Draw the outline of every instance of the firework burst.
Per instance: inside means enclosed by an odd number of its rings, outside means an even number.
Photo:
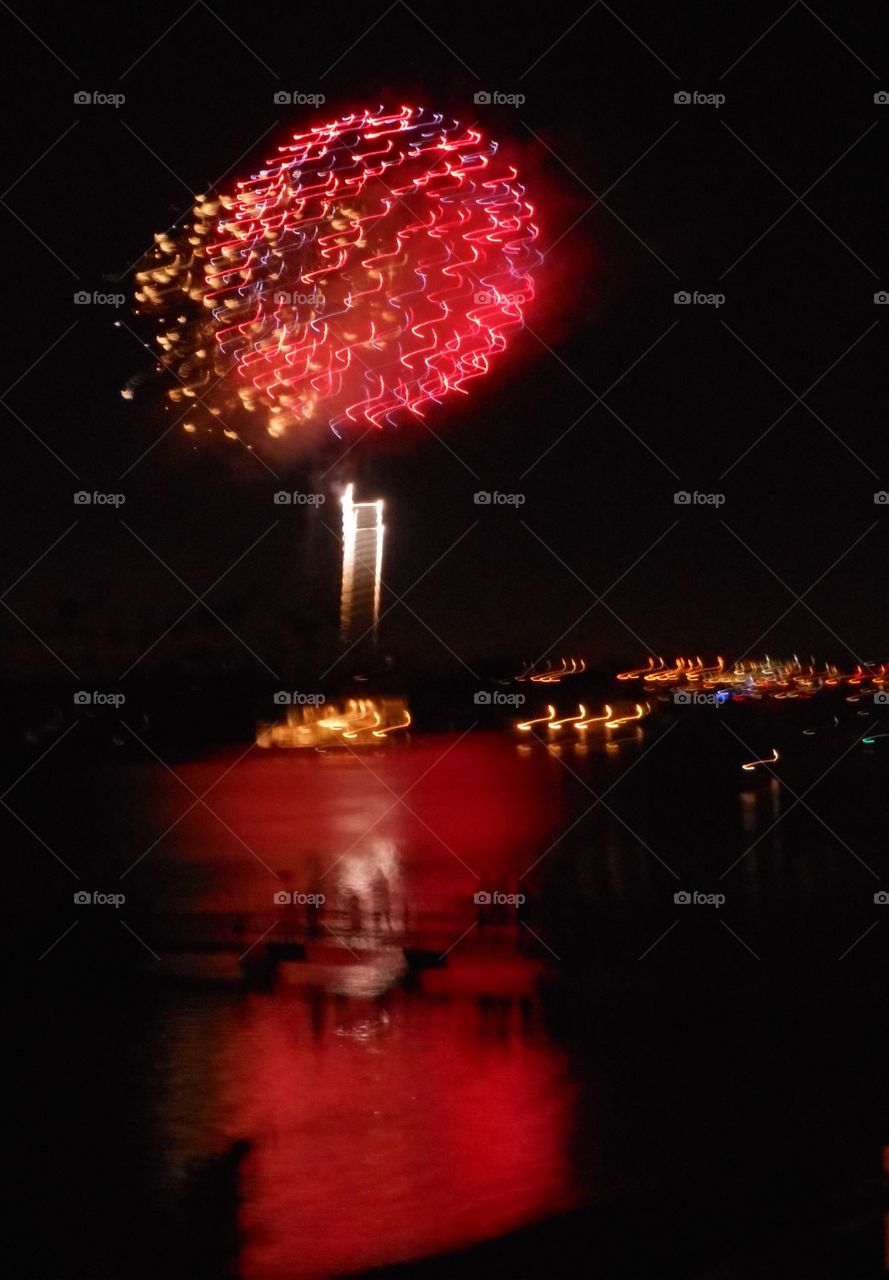
[[[314,127],[278,149],[280,156],[229,194],[198,196],[190,224],[160,236],[137,274],[137,312],[156,316],[161,366],[172,374],[169,400],[182,407],[185,430],[221,429],[228,435],[268,432],[273,438],[318,422],[340,434],[348,426],[382,426],[423,411],[485,373],[523,322],[523,310],[533,297],[533,272],[540,261],[532,212],[514,168],[497,160],[497,145],[473,129],[406,105],[394,114],[367,111]]]

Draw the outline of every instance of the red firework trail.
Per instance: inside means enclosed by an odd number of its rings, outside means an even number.
[[[405,106],[393,114],[366,111],[313,127],[279,149],[279,156],[228,196],[198,197],[194,222],[172,236],[163,234],[137,275],[139,311],[160,313],[161,364],[177,377],[170,399],[193,404],[187,430],[220,423],[229,435],[239,434],[224,419],[229,412],[240,430],[247,413],[274,437],[305,423],[325,422],[334,430],[363,423],[379,427],[407,413],[422,417],[425,405],[465,389],[506,348],[510,333],[522,327],[523,309],[534,296],[532,273],[541,260],[533,211],[514,168],[497,160],[497,146],[479,131],[422,109]]]

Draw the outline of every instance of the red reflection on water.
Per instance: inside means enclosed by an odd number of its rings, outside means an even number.
[[[254,1144],[244,1167],[240,1272],[248,1280],[279,1280],[350,1272],[398,1259],[424,1256],[496,1235],[572,1203],[566,1145],[572,1096],[561,1060],[541,1037],[521,1032],[519,1005],[483,1012],[477,1002],[457,998],[429,1004],[416,997],[394,996],[386,1014],[370,1002],[325,1001],[322,1026],[310,1026],[309,1006],[299,997],[288,994],[274,998],[252,997],[246,1006],[241,1035],[227,1044],[218,1072],[230,1138],[247,1138]]]
[[[304,960],[282,964],[275,995],[236,995],[215,1006],[204,998],[166,1020],[163,1040],[167,1099],[160,1102],[158,1139],[169,1171],[188,1167],[190,1152],[207,1156],[243,1139],[252,1144],[242,1169],[240,1273],[249,1280],[283,1280],[351,1272],[403,1258],[422,1257],[491,1237],[574,1203],[568,1136],[573,1097],[562,1060],[535,1024],[534,983],[542,966],[518,952],[519,924],[496,938],[477,926],[473,895],[479,887],[511,891],[548,843],[559,820],[562,770],[543,753],[527,761],[502,734],[430,735],[370,752],[255,752],[176,766],[192,795],[166,774],[152,816],[171,828],[160,851],[139,867],[173,911],[267,912],[276,889],[321,888],[331,906],[348,895],[352,904],[347,934],[333,939],[322,925]],[[413,930],[432,920],[449,948],[446,966],[423,973],[419,989],[404,990],[399,933],[403,917]],[[168,1122],[183,1073],[194,1104],[192,1125]],[[380,881],[385,881],[389,910],[368,925]],[[235,955],[209,959],[226,965],[237,982]]]
[[[156,805],[157,818],[172,828],[163,843],[167,858],[156,852],[139,868],[139,877],[161,871],[159,891],[175,897],[174,909],[265,910],[282,874],[298,886],[310,874],[328,875],[338,858],[390,845],[404,866],[407,893],[417,908],[442,910],[471,896],[481,879],[507,889],[539,855],[541,844],[558,822],[561,777],[554,776],[555,763],[541,758],[520,759],[508,738],[493,734],[415,736],[408,744],[390,744],[378,751],[254,751],[238,762],[236,755],[177,765],[176,771],[193,795],[168,774],[158,777],[165,798]],[[187,904],[181,869],[196,862],[208,868],[197,897]],[[206,804],[194,804],[194,795],[206,794]]]

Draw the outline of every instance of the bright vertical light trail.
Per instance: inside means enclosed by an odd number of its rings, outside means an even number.
[[[360,503],[354,501],[354,483],[345,488],[342,499],[343,517],[341,609],[340,614],[340,633],[342,641],[356,643],[369,632],[375,642],[380,615],[384,532],[384,500]]]

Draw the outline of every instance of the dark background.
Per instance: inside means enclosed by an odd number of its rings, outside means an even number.
[[[384,637],[403,670],[466,679],[491,664],[581,651],[604,668],[658,653],[810,652],[843,663],[886,658],[886,511],[872,496],[886,487],[885,311],[873,298],[886,285],[886,114],[873,93],[889,87],[884,4],[562,4],[334,6],[192,4],[39,8],[17,0],[0,11],[8,71],[0,86],[6,134],[4,459],[0,515],[5,548],[1,743],[30,753],[6,771],[15,810],[5,825],[12,857],[2,925],[14,948],[22,1009],[8,1057],[25,1075],[12,1100],[23,1153],[10,1169],[33,1214],[15,1271],[24,1277],[221,1276],[201,1234],[164,1237],[145,1199],[152,1060],[141,1051],[145,1023],[165,1021],[164,997],[140,978],[144,949],[112,919],[68,938],[71,881],[49,854],[61,847],[86,877],[140,831],[129,789],[93,763],[89,744],[131,746],[114,717],[80,720],[74,689],[126,689],[128,718],[152,744],[137,711],[207,693],[237,692],[242,747],[253,730],[248,692],[320,654],[336,607],[337,513],[332,494],[320,520],[273,503],[275,490],[314,487],[337,451],[251,454],[228,441],[200,448],[169,424],[156,387],[125,403],[119,388],[153,364],[128,307],[74,306],[75,291],[132,292],[132,269],[157,232],[188,213],[194,192],[246,175],[316,113],[274,104],[275,91],[326,94],[322,115],[408,100],[476,122],[516,155],[549,250],[526,331],[473,393],[350,454],[363,494],[388,501],[387,587]],[[666,938],[673,885],[625,903],[585,872],[589,850],[609,849],[598,812],[548,868],[546,934],[566,965],[546,1004],[554,1038],[569,1047],[591,1111],[577,1115],[578,1166],[600,1141],[601,1078],[638,1151],[703,1153],[693,1177],[680,1165],[649,1204],[559,1224],[455,1270],[574,1275],[592,1256],[602,1275],[700,1275],[705,1260],[753,1250],[748,1276],[876,1275],[878,1151],[886,1143],[884,930],[873,930],[872,884],[841,848],[832,879],[824,828],[802,805],[786,828],[787,857],[762,850],[765,881],[739,872],[740,937],[716,951],[690,922]],[[694,736],[667,750],[629,780],[626,818],[692,878],[735,835],[736,794],[721,766],[740,745]],[[816,798],[832,825],[871,859],[884,858],[882,755],[838,766]],[[801,793],[840,753],[812,760],[799,748],[787,776]],[[78,489],[124,492],[121,515],[72,503]],[[525,494],[521,509],[474,506],[477,489]],[[675,506],[675,490],[725,493],[721,509]],[[217,728],[235,736],[225,698],[195,697]],[[674,305],[679,289],[726,294],[722,308]],[[477,90],[526,94],[521,107],[475,106]],[[678,90],[726,94],[723,107],[674,105]],[[74,105],[77,91],[126,94],[123,107]],[[207,603],[177,619],[222,574]],[[165,824],[145,796],[153,837]],[[580,780],[568,803],[590,805]]]
[[[238,639],[199,605],[151,653],[149,672],[190,648],[210,661],[255,663],[241,639],[272,667],[335,602],[334,534],[271,502],[277,488],[306,487],[336,459],[335,446],[314,455],[267,449],[262,460],[230,441],[196,447],[170,420],[150,385],[128,404],[119,388],[152,365],[129,307],[73,305],[75,290],[131,291],[133,265],[158,231],[188,212],[193,192],[245,175],[314,115],[312,107],[275,105],[274,92],[325,93],[324,115],[371,103],[418,102],[478,123],[518,156],[548,252],[526,331],[472,393],[351,453],[363,494],[388,500],[387,603],[411,591],[386,617],[386,642],[407,662],[445,671],[499,654],[528,658],[574,648],[599,661],[687,651],[738,657],[750,647],[853,661],[884,658],[886,513],[872,498],[885,484],[884,314],[873,294],[887,283],[885,229],[886,108],[872,99],[886,82],[885,8],[882,4],[610,6],[431,4],[360,10],[268,4],[255,10],[199,3],[112,11],[90,6],[1,17],[11,73],[1,88],[8,128],[5,282],[8,325],[2,520],[9,586],[77,519],[78,523],[8,594],[3,644],[12,668],[79,686],[86,673],[112,683],[194,600],[172,570],[199,595],[278,520],[278,524],[207,598]],[[72,505],[79,488],[125,493],[122,517],[168,569],[107,511]],[[474,506],[476,489],[524,493],[521,509]],[[725,493],[722,509],[673,505],[678,489]],[[527,95],[521,107],[475,106],[479,88]],[[674,305],[679,288],[726,295],[723,307]],[[127,95],[123,107],[73,104],[78,89]],[[673,104],[677,90],[726,94],[723,107]],[[321,516],[336,533],[339,511],[330,504]]]

